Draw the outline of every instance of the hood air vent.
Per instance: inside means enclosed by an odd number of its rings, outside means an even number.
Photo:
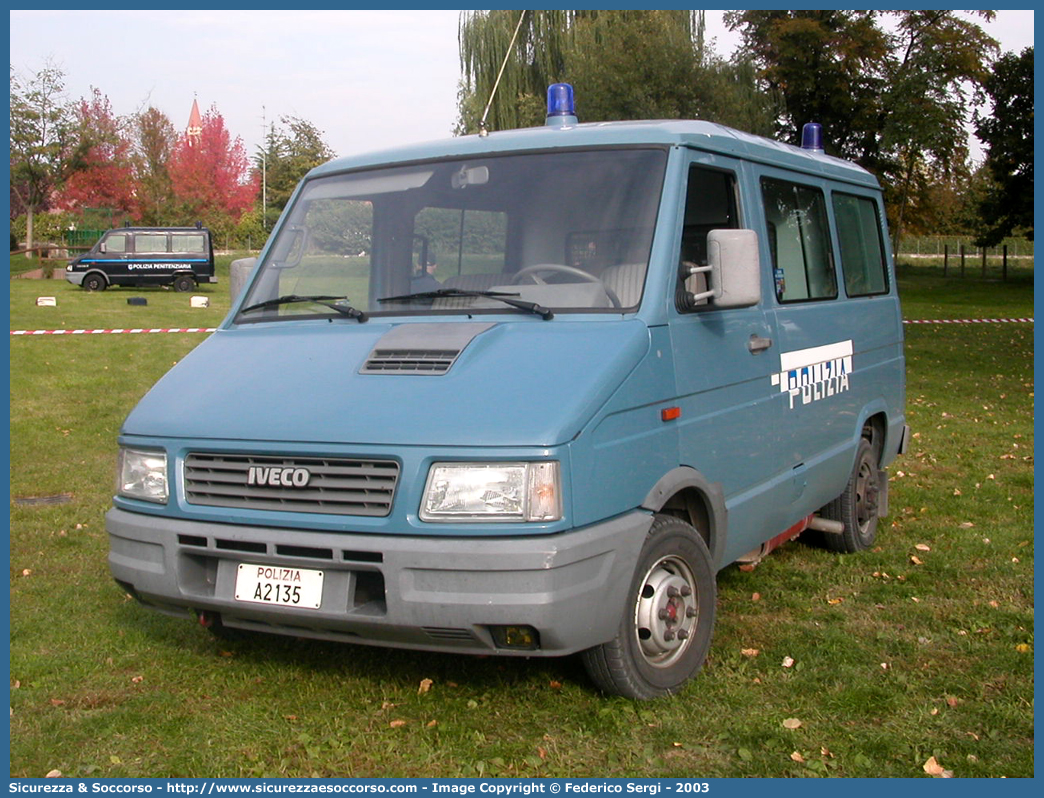
[[[474,323],[454,323],[432,324],[400,324],[381,337],[360,370],[360,374],[386,374],[435,376],[447,373],[470,342],[493,325]]]

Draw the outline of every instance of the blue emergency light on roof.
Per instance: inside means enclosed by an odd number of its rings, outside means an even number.
[[[822,126],[817,123],[806,123],[803,127],[801,148],[818,154],[824,154],[822,132]]]
[[[557,83],[549,86],[547,94],[547,112],[546,125],[561,127],[578,124],[575,114],[574,94],[572,85],[565,83]]]

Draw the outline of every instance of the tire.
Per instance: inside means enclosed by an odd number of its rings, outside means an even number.
[[[699,671],[708,653],[715,616],[716,580],[708,548],[699,533],[688,523],[674,517],[658,515],[654,520],[640,555],[628,596],[628,601],[614,639],[582,653],[582,660],[590,678],[605,693],[643,700],[675,693]]]
[[[843,493],[819,512],[822,517],[842,522],[845,530],[840,534],[832,533],[822,533],[818,541],[823,548],[840,553],[854,553],[871,547],[875,543],[879,516],[880,474],[874,448],[869,440],[861,438],[857,451],[854,468]]]
[[[81,284],[82,288],[88,291],[104,291],[107,287],[107,282],[104,276],[98,273],[89,273],[85,275]]]
[[[173,282],[174,291],[181,293],[193,291],[195,289],[196,285],[194,278],[188,275],[178,275]]]

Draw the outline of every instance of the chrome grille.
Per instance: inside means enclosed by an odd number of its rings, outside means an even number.
[[[329,458],[279,457],[205,453],[190,453],[184,461],[184,485],[186,502],[196,505],[275,511],[383,517],[390,513],[399,471],[399,465],[393,461]],[[302,469],[308,472],[307,482],[303,484]],[[286,473],[286,477],[281,483],[277,476]]]

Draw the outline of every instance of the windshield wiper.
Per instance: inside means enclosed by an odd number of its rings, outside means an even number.
[[[480,297],[496,299],[508,305],[540,315],[545,320],[550,320],[555,316],[550,309],[536,303],[514,298],[520,295],[516,293],[457,289],[455,288],[444,288],[436,290],[379,298],[378,302],[408,301],[452,297]]]
[[[263,309],[268,309],[287,304],[306,302],[322,305],[350,318],[355,318],[361,323],[368,320],[367,314],[346,304],[334,304],[338,301],[347,303],[348,296],[322,295],[309,295],[305,296],[290,294],[256,303],[240,309],[240,313]]]

